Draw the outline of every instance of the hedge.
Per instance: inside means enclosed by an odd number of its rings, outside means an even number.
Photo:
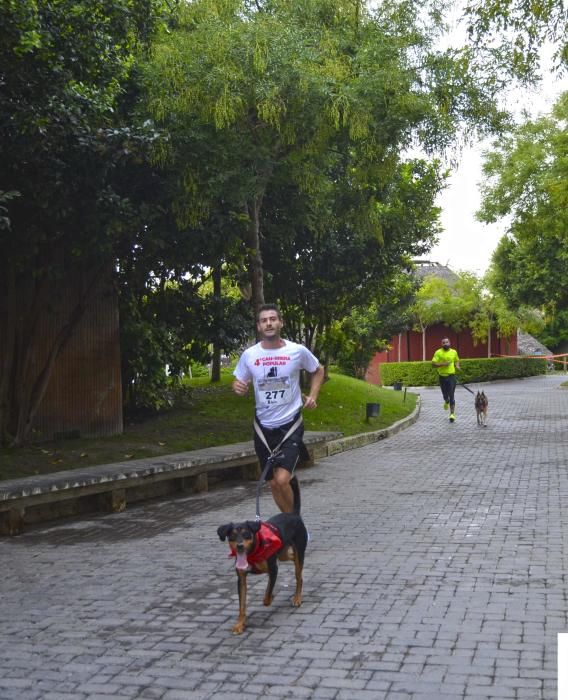
[[[458,380],[464,383],[479,382],[511,378],[515,378],[545,374],[548,362],[543,358],[532,358],[516,357],[514,358],[480,358],[460,360],[461,371],[457,372]],[[438,374],[429,361],[418,361],[416,362],[401,362],[381,363],[380,368],[381,381],[383,386],[392,386],[396,381],[408,386],[429,386],[438,384]]]

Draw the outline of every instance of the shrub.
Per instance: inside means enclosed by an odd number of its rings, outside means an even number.
[[[191,378],[203,377],[210,376],[210,372],[209,367],[205,364],[190,364],[191,372]],[[189,377],[189,372],[188,375]]]
[[[517,358],[477,358],[460,360],[461,371],[458,372],[459,381],[463,383],[478,382],[538,375],[546,373],[546,359],[519,357]],[[381,363],[380,368],[381,381],[384,386],[392,386],[396,381],[400,381],[407,386],[430,386],[438,384],[438,372],[432,367],[431,361],[403,362]]]

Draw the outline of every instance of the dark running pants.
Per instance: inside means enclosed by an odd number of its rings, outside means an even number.
[[[453,410],[455,406],[455,399],[454,395],[457,382],[455,374],[450,374],[452,375],[439,376],[439,381],[444,400],[450,404],[450,408]]]

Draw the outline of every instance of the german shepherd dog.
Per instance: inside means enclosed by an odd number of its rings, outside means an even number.
[[[294,476],[290,482],[294,496],[294,512],[277,514],[266,521],[248,521],[223,525],[218,528],[217,533],[221,541],[228,539],[231,555],[235,557],[239,600],[239,616],[232,630],[234,634],[240,634],[245,630],[246,621],[247,573],[258,574],[267,573],[269,578],[263,601],[264,606],[272,605],[273,593],[278,571],[278,561],[293,561],[295,566],[296,587],[292,602],[293,607],[299,607],[302,602],[302,576],[305,552],[308,539],[308,534],[300,514],[300,494],[297,480]]]
[[[475,397],[475,405],[477,421],[478,426],[487,427],[487,421],[488,401],[487,397],[483,391],[478,391]]]

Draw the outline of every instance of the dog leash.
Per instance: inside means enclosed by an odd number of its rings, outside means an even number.
[[[261,429],[255,417],[253,424],[255,432],[270,453],[257,484],[256,501],[256,515],[255,520],[260,522],[260,511],[259,507],[260,497],[260,490],[266,475],[271,466],[271,461],[278,452],[283,443],[287,440],[302,423],[303,419],[301,413],[296,420],[276,447],[271,450]]]
[[[466,389],[469,392],[473,395],[475,395],[475,392],[469,388],[466,384],[462,383],[459,383],[459,385]]]

